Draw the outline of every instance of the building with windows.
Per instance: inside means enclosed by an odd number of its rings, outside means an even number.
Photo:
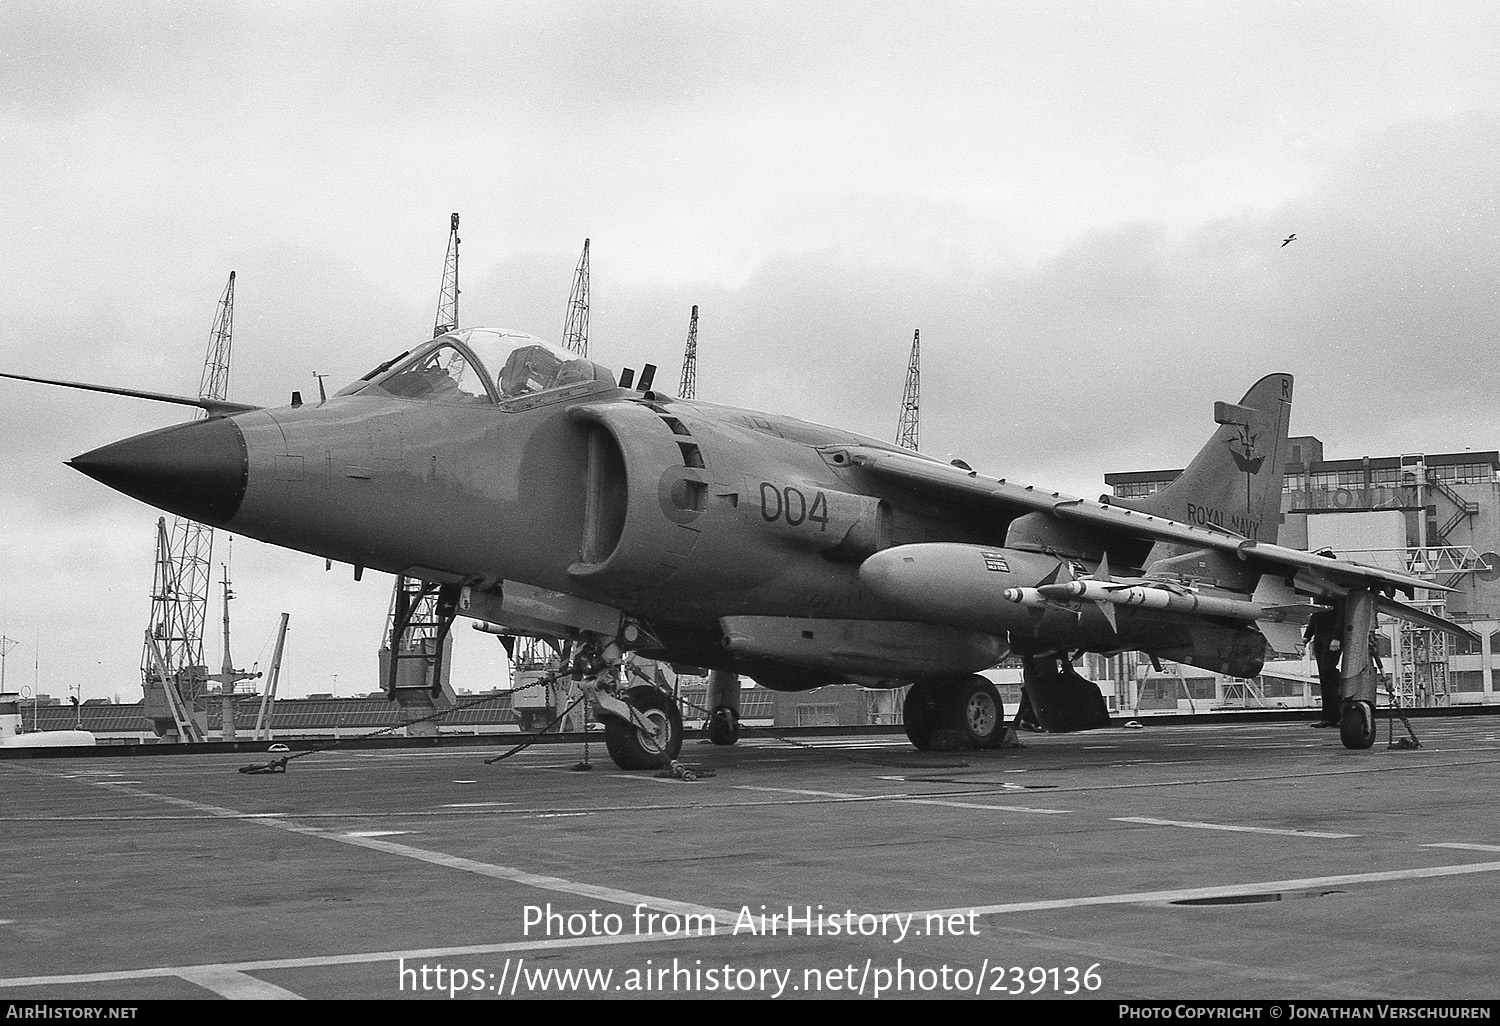
[[[1495,674],[1500,641],[1500,452],[1489,450],[1326,460],[1322,442],[1312,435],[1289,438],[1278,540],[1282,545],[1311,550],[1330,548],[1340,557],[1408,572],[1441,586],[1416,596],[1415,603],[1465,625],[1481,639],[1472,645],[1414,625],[1382,617],[1380,647],[1388,692],[1406,707],[1500,703],[1500,684]],[[1163,710],[1196,711],[1230,708],[1315,707],[1318,703],[1316,669],[1311,659],[1271,661],[1253,681],[1223,677],[1188,666],[1164,664],[1159,671],[1137,653],[1089,659],[1088,674],[1101,682],[1112,708],[1124,712]],[[1180,469],[1106,474],[1113,496],[1125,498],[1149,495],[1178,477]]]

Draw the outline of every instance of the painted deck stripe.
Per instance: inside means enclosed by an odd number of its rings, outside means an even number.
[[[367,838],[407,834],[411,833],[411,831],[399,830],[372,830],[368,831],[351,831],[344,834],[343,837],[350,837]]]
[[[616,888],[584,883],[483,862],[346,832],[334,833],[284,820],[263,818],[247,819],[245,814],[237,810],[132,788],[120,789],[131,795],[197,811],[219,818],[239,820],[251,824],[396,855],[431,864],[546,890],[630,906],[642,905],[657,911],[709,917],[721,925],[733,925],[738,912],[647,895]],[[75,781],[92,786],[101,786],[97,781]]]
[[[1024,811],[1028,813],[1040,813],[1047,817],[1068,812],[1067,808],[1036,808],[1031,805],[990,805],[975,801],[949,801],[939,798],[919,798],[915,795],[851,795],[840,790],[803,790],[798,787],[755,787],[748,784],[735,784],[735,790],[762,790],[783,795],[804,795],[813,798],[860,798],[866,801],[903,801],[913,805],[947,805],[951,808],[986,808],[993,811]]]
[[[1500,845],[1490,845],[1471,843],[1448,842],[1450,843],[1436,843],[1421,845],[1423,847],[1492,852],[1500,852]]]
[[[734,789],[757,792],[791,794],[803,796],[847,799],[891,797],[889,796],[868,796],[849,793],[802,789],[786,788],[745,785],[735,785]]]
[[[183,979],[227,999],[244,1000],[302,1000],[301,995],[226,966],[209,966],[183,970],[178,975]]]
[[[1008,913],[1108,905],[1158,903],[1188,900],[1235,897],[1295,890],[1322,889],[1361,884],[1442,878],[1500,871],[1500,861],[1359,874],[1282,880],[1257,883],[1092,896],[978,906],[968,906],[916,912],[916,916],[964,914],[995,915]]]
[[[1289,829],[1270,828],[1188,821],[1180,821],[1143,817],[1116,817],[1111,820],[1115,822],[1209,830],[1330,839],[1346,839],[1360,836],[1356,834]]]
[[[1012,805],[988,804],[947,800],[923,799],[914,799],[909,804],[937,805],[957,808],[1015,812],[1050,815],[1057,814],[1068,814],[1071,810],[1054,809]]]
[[[190,966],[156,967],[133,970],[114,970],[46,976],[0,978],[0,988],[64,985],[164,978],[192,978],[202,973],[205,977],[222,974],[314,968],[429,959],[580,948],[605,947],[626,944],[690,941],[701,942],[707,938],[684,933],[666,934],[625,932],[617,936],[596,936],[543,939],[433,948],[306,956]],[[714,936],[729,937],[731,933],[720,931]]]
[[[624,934],[614,937],[557,938],[475,945],[272,959],[194,966],[167,967],[47,976],[0,978],[0,988],[61,985],[172,977],[188,978],[192,973],[249,972],[414,960],[552,949],[580,948],[678,940],[702,941],[708,938],[685,935]],[[1016,912],[1116,904],[1151,903],[1335,887],[1355,884],[1441,878],[1500,871],[1500,861],[1383,872],[1173,890],[1134,892],[1063,899],[916,911],[909,914],[918,917],[974,914],[984,916]],[[1052,939],[1012,927],[1001,927],[1008,934],[1031,941],[1047,939],[1064,950],[1075,951],[1082,942],[1077,938]],[[1125,958],[1135,964],[1173,964],[1183,961],[1181,956],[1144,952],[1149,958]],[[714,936],[733,936],[727,930]],[[1110,949],[1118,958],[1122,949]]]

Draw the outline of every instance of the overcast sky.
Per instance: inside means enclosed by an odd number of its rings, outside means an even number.
[[[901,2],[111,3],[0,1],[0,369],[195,395],[217,302],[230,269],[237,271],[231,399],[270,406],[316,390],[315,370],[339,387],[431,333],[451,212],[462,214],[461,320],[561,338],[572,274],[585,237],[592,239],[591,356],[615,368],[653,362],[675,384],[692,304],[700,305],[698,395],[894,438],[912,330],[922,330],[922,449],[1003,476],[1095,497],[1107,471],[1182,467],[1209,433],[1213,400],[1233,400],[1270,371],[1297,375],[1293,431],[1322,437],[1329,458],[1498,448],[1500,228],[1500,6],[1475,3]],[[0,583],[9,688],[138,699],[140,638],[148,618],[156,512],[62,466],[74,454],[185,418],[178,407],[0,381]],[[282,694],[372,691],[390,581],[240,538],[233,544],[235,663],[266,665],[278,612],[292,613]],[[484,689],[504,673],[498,644],[461,626],[455,684]]]

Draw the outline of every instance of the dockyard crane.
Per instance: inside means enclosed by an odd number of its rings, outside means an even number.
[[[895,439],[897,444],[912,450],[918,450],[920,374],[920,332],[918,328],[914,333],[910,354],[900,415]]]
[[[448,622],[439,606],[439,591],[420,579],[397,575],[379,653],[382,685],[388,696],[405,704],[429,707],[431,698],[443,694],[443,669],[451,644],[448,638]],[[456,328],[459,323],[459,213],[450,214],[450,232],[432,337],[437,337]]]
[[[568,350],[586,358],[588,353],[589,293],[589,239],[585,238],[581,256],[575,272],[564,331],[564,344]]]
[[[685,350],[682,373],[678,394],[680,398],[690,399],[695,398],[698,319],[698,305],[692,305],[691,314]]]
[[[565,680],[544,685],[540,682],[554,675],[566,653],[556,651],[540,638],[520,635],[505,638],[513,675],[513,702],[526,729],[534,718],[546,724],[560,710],[567,707],[574,696]],[[588,337],[590,296],[589,241],[586,237],[571,288],[563,336],[566,349],[587,358],[589,347]],[[574,710],[560,727],[564,729],[583,729],[582,711]]]
[[[178,516],[169,531],[159,520],[151,612],[141,661],[145,714],[160,735],[202,741],[203,722],[194,716],[195,705],[206,689],[208,674],[203,655],[203,635],[210,583],[213,531],[207,526]],[[231,356],[235,271],[231,271],[216,311],[200,382],[200,399],[227,399]],[[195,417],[207,417],[203,409]]]

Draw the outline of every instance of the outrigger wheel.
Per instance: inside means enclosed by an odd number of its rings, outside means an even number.
[[[1373,744],[1377,734],[1373,704],[1364,701],[1350,700],[1343,703],[1340,725],[1340,739],[1346,748],[1356,750],[1369,749]]]
[[[622,769],[659,769],[679,755],[683,738],[683,726],[680,710],[672,698],[653,686],[640,685],[630,689],[621,697],[652,726],[649,730],[611,715],[604,718],[606,748],[614,762]]]
[[[735,710],[727,705],[721,705],[715,709],[707,724],[707,736],[715,746],[731,746],[737,742],[740,732],[739,718]]]

